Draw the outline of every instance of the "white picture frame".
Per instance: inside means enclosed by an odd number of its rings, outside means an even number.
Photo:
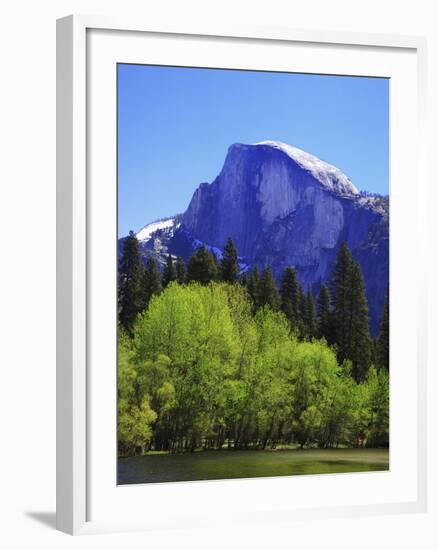
[[[281,28],[243,28],[231,26],[227,29],[162,27],[157,29],[137,21],[75,15],[58,20],[57,25],[57,529],[72,534],[137,529],[147,529],[187,525],[208,525],[210,517],[194,512],[179,516],[175,510],[157,511],[153,518],[131,517],[128,513],[119,515],[117,506],[90,515],[94,502],[122,498],[121,490],[128,494],[128,488],[119,488],[119,496],[108,493],[95,480],[93,441],[97,414],[93,413],[96,396],[91,364],[97,365],[91,344],[93,337],[91,308],[94,316],[97,307],[91,307],[94,286],[89,252],[93,249],[93,230],[98,214],[94,191],[89,185],[95,173],[91,167],[91,156],[95,151],[90,134],[90,87],[96,60],[90,56],[90,44],[99,52],[99,46],[90,41],[90,30],[105,33],[106,46],[116,40],[110,35],[119,36],[130,32],[137,40],[143,37],[169,39],[165,55],[174,55],[179,40],[221,41],[233,54],[245,43],[271,47],[294,45],[306,48],[316,45],[320,48],[364,48],[376,59],[384,54],[405,53],[415,60],[409,80],[413,91],[411,99],[414,116],[410,122],[414,127],[415,151],[410,169],[416,184],[409,190],[417,205],[418,225],[414,231],[420,257],[424,257],[423,247],[425,231],[425,146],[423,140],[425,113],[425,40],[417,37],[341,33],[322,31],[304,31]],[[258,522],[262,517],[277,518],[311,518],[422,511],[426,510],[426,298],[425,273],[418,267],[410,276],[416,280],[417,291],[410,307],[416,310],[416,339],[411,351],[416,362],[410,375],[415,377],[414,393],[416,443],[410,466],[412,485],[406,492],[406,498],[382,498],[380,502],[341,501],[330,507],[315,496],[315,506],[310,501],[302,506],[285,502],[266,510],[247,504],[243,516],[236,515],[236,520],[248,519]],[[186,496],[191,491],[199,495],[213,491],[219,496],[226,493],[238,500],[243,491],[249,492],[248,503],[255,488],[270,495],[279,493],[281,485],[274,480],[239,480],[233,481],[178,484]],[[154,498],[179,498],[173,488],[175,484],[154,486]],[[327,487],[341,482],[339,477],[325,476]],[[397,215],[401,221],[407,196],[399,204]],[[101,387],[110,394],[114,388],[114,376],[110,385]],[[102,449],[115,434],[113,424]],[[103,407],[112,407],[112,395]],[[142,499],[140,486],[135,498]],[[127,48],[121,61],[128,62],[126,56]],[[114,216],[114,208],[106,216]],[[101,495],[95,498],[96,491],[101,491]],[[93,126],[100,121],[96,117]]]

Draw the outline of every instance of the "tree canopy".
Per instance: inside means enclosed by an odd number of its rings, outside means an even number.
[[[279,289],[269,266],[260,274],[257,267],[241,276],[234,243],[229,239],[220,263],[204,244],[195,250],[187,263],[168,255],[163,269],[151,255],[142,265],[137,239],[132,232],[124,241],[119,267],[119,297],[118,423],[119,453],[125,455],[151,450],[177,452],[227,447],[239,449],[276,447],[280,445],[329,447],[366,445],[386,447],[389,443],[389,301],[383,311],[380,334],[376,347],[376,364],[369,331],[368,308],[362,272],[344,242],[340,247],[330,288],[322,284],[315,304],[311,289],[303,289],[293,266],[284,270]]]
[[[372,369],[360,385],[339,365],[335,353],[323,340],[301,341],[291,332],[289,321],[282,312],[263,305],[254,315],[250,297],[244,287],[227,283],[212,282],[207,285],[196,283],[184,286],[172,283],[161,293],[152,297],[148,308],[138,319],[133,340],[126,339],[120,343],[119,396],[127,401],[121,404],[123,428],[119,432],[119,448],[128,454],[139,447],[172,452],[228,446],[239,449],[275,447],[280,444],[328,447],[339,445],[363,445],[368,440],[384,445],[387,438],[387,417],[384,410],[388,392],[380,386],[387,384],[387,379]],[[142,421],[143,439],[130,429],[125,417],[130,411]]]

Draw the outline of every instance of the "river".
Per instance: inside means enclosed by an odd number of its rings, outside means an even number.
[[[152,454],[118,459],[118,484],[126,484],[225,479],[320,474],[379,471],[389,470],[389,451],[385,449],[338,449],[320,450],[313,449],[307,450],[245,451],[211,451],[180,454]]]

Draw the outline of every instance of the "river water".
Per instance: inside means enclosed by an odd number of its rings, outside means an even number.
[[[154,454],[118,459],[118,484],[124,484],[225,479],[339,473],[379,471],[389,470],[389,453],[387,449],[340,449],[318,450],[306,450],[248,451],[212,451],[170,455]]]

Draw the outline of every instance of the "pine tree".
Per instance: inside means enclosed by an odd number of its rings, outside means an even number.
[[[330,301],[330,297],[328,287],[324,284],[322,284],[319,293],[317,301],[317,334],[318,338],[325,338],[328,343],[332,343],[331,324]]]
[[[143,270],[143,266],[141,262],[138,241],[133,231],[130,231],[128,237],[124,238],[122,255],[119,266],[118,277],[118,317],[121,324],[130,335],[132,330],[137,315],[141,309],[141,304],[140,287]]]
[[[387,295],[384,306],[383,313],[380,325],[380,330],[376,348],[376,354],[377,364],[379,368],[383,368],[389,371],[389,303],[389,296]]]
[[[298,313],[298,330],[300,337],[302,340],[306,338],[306,297],[303,289],[300,284],[299,288],[299,292],[298,305],[299,306]]]
[[[348,248],[344,240],[339,249],[335,266],[332,277],[332,290],[331,294],[333,302],[333,337],[338,349],[338,360],[342,362],[349,357],[349,346],[351,338],[350,329],[350,304],[349,300],[350,288],[349,290],[350,281],[351,267],[354,261]]]
[[[350,325],[349,329],[350,337],[348,356],[352,363],[352,374],[357,382],[363,382],[366,378],[371,361],[372,355],[372,341],[370,336],[369,327],[368,304],[365,292],[365,286],[361,270],[359,264],[354,261],[351,268],[350,279],[350,294],[349,298],[350,306]]]
[[[359,265],[353,258],[345,242],[343,242],[339,250],[332,280],[333,284],[333,337],[337,347],[338,360],[342,362],[348,358],[352,364],[352,374],[356,381],[360,382],[365,380],[372,357],[372,343],[369,331],[368,305],[362,273]]]
[[[180,285],[185,284],[186,280],[186,267],[184,262],[182,258],[178,256],[176,262],[176,267],[177,281]]]
[[[240,283],[243,287],[247,288],[248,286],[248,276],[246,272],[242,274],[240,278]]]
[[[379,368],[379,363],[377,359],[378,354],[377,350],[378,344],[378,339],[376,338],[371,337],[371,352],[370,363],[375,366]]]
[[[212,280],[220,280],[220,278],[221,270],[219,261],[215,253],[214,252],[210,252],[211,257],[213,261],[214,267],[213,271]]]
[[[141,303],[142,309],[146,309],[153,295],[160,293],[161,289],[161,279],[160,274],[157,267],[157,264],[154,258],[149,258],[146,263],[146,267],[143,271],[142,281],[141,282]]]
[[[316,314],[315,307],[312,294],[310,290],[306,293],[305,300],[305,307],[304,330],[306,339],[311,340],[314,338],[316,331]]]
[[[269,306],[273,311],[279,310],[280,302],[276,286],[273,277],[272,273],[271,268],[267,267],[264,271],[260,279],[258,287],[258,298],[260,307]]]
[[[218,266],[216,258],[212,253],[208,251],[205,245],[201,245],[193,254],[188,261],[187,272],[187,280],[199,282],[202,284],[207,284],[211,281],[217,280],[218,276]]]
[[[157,294],[161,293],[161,277],[158,269],[156,259],[150,258],[146,265],[146,270],[149,276],[149,287],[151,296]]]
[[[298,330],[300,326],[300,285],[298,281],[295,269],[291,267],[287,267],[284,271],[280,287],[281,309],[289,321],[292,329]]]
[[[220,263],[220,267],[221,277],[222,281],[227,282],[233,283],[237,281],[239,277],[240,271],[240,264],[239,266],[237,251],[234,244],[232,239],[229,237],[223,251],[223,255],[222,259]]]
[[[256,265],[251,271],[247,277],[247,289],[253,303],[253,308],[255,312],[260,306],[259,293],[259,288],[260,278],[259,271]]]
[[[177,280],[177,273],[175,265],[172,257],[170,253],[167,258],[166,265],[163,271],[162,280],[162,285],[164,289],[167,286],[172,282]]]

